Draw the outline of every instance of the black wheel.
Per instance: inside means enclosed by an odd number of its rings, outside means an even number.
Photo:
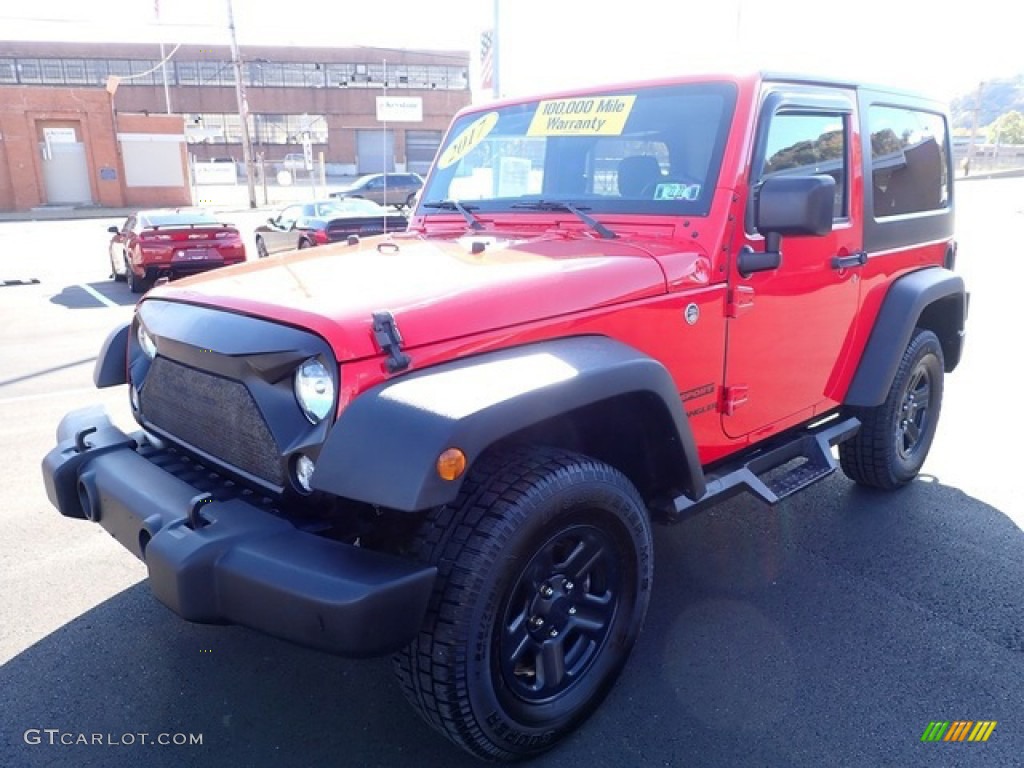
[[[467,478],[455,506],[438,508],[428,515],[414,544],[414,555],[438,566],[438,581],[421,632],[411,645],[395,657],[395,670],[408,699],[428,723],[469,752],[482,758],[512,760],[540,754],[578,726],[599,705],[619,674],[640,631],[649,601],[653,564],[650,524],[642,501],[630,482],[618,471],[593,459],[561,451],[523,448],[483,457]]]
[[[298,243],[297,248],[301,250],[306,248],[311,247],[312,244],[305,238],[301,238]]]
[[[129,289],[134,294],[141,294],[146,292],[151,286],[151,282],[143,278],[138,277],[135,273],[131,265],[126,258],[126,277]]]
[[[864,486],[890,490],[906,484],[917,476],[927,456],[936,431],[942,401],[944,362],[941,345],[935,334],[927,330],[917,329],[904,354],[885,402],[876,407],[851,409],[851,414],[859,418],[862,424],[860,431],[852,438],[839,445],[841,468],[849,478]]]
[[[262,237],[257,236],[255,239],[255,243],[258,256],[259,259],[266,258],[270,255],[269,254],[264,241]]]

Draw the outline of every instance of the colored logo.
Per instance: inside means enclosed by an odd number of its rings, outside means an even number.
[[[934,721],[929,723],[921,737],[921,741],[926,742],[946,741],[951,742],[982,742],[988,740],[997,724],[997,721]]]

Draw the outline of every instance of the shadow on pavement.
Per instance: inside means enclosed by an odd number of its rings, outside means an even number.
[[[70,309],[94,309],[108,307],[112,305],[121,306],[134,306],[142,296],[132,294],[124,282],[116,282],[112,280],[87,283],[66,286],[61,291],[50,299],[51,303],[57,304]],[[98,298],[96,294],[104,298]]]
[[[837,476],[774,510],[741,497],[675,527],[656,529],[656,582],[647,626],[619,683],[593,717],[561,747],[530,765],[597,768],[629,766],[933,766],[976,757],[985,765],[1012,765],[1024,751],[1024,534],[997,509],[926,478],[895,494],[867,493]],[[405,703],[386,660],[352,661],[307,651],[241,628],[200,626],[181,622],[139,583],[37,642],[0,669],[4,730],[0,744],[0,764],[15,766],[421,766],[479,766],[425,726]],[[57,746],[24,744],[28,728],[57,728],[73,734],[202,733],[202,746]],[[921,743],[920,737],[931,720],[998,720],[986,744]]]

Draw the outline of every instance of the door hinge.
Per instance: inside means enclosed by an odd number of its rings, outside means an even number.
[[[726,316],[729,318],[735,318],[739,316],[742,311],[749,309],[754,305],[754,288],[750,286],[734,286],[730,291],[729,298],[726,309]]]
[[[733,415],[737,409],[748,402],[749,396],[749,387],[744,385],[738,385],[736,386],[727,386],[722,389],[722,404],[721,409],[723,414],[728,415]]]

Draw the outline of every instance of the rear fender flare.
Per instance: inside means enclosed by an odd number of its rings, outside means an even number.
[[[844,402],[850,406],[873,407],[884,402],[904,352],[916,328],[920,325],[934,331],[942,344],[947,373],[952,371],[959,362],[967,313],[967,296],[962,278],[946,269],[936,267],[920,270],[898,278],[888,290]]]

